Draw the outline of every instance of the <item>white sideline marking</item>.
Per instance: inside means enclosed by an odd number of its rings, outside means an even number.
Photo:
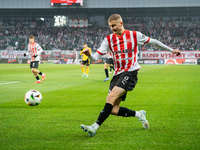
[[[16,81],[12,82],[0,83],[0,85],[7,84],[11,84],[21,82],[19,81]]]

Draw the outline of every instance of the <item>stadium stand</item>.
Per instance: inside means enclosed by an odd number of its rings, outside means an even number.
[[[10,18],[8,22],[4,23],[4,28],[0,28],[0,50],[7,49],[8,47],[12,47],[17,50],[22,50],[27,49],[28,35],[32,34],[36,37],[36,41],[42,46],[44,50],[51,50],[55,49],[68,50],[80,50],[82,43],[87,42],[90,47],[95,51],[98,49],[99,45],[105,36],[111,33],[108,26],[104,27],[82,28],[74,28],[64,27],[60,28],[54,27],[45,27],[39,26],[31,27],[30,25],[26,25],[22,24],[23,20],[19,18],[14,19]],[[124,17],[124,22],[126,30],[127,29],[140,31],[144,34],[148,36],[159,40],[171,47],[176,48],[180,50],[200,50],[200,44],[199,40],[200,30],[199,26],[200,22],[200,18],[193,18],[180,17],[182,18],[173,17],[169,18],[169,17],[158,18],[154,17],[144,18],[136,18]],[[158,50],[153,47],[149,45],[145,45],[141,50]]]

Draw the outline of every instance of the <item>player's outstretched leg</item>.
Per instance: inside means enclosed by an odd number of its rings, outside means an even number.
[[[42,75],[42,80],[44,81],[46,77],[46,74],[44,72]]]
[[[149,124],[147,120],[146,119],[146,112],[144,110],[140,110],[141,115],[142,116],[138,118],[139,120],[142,124],[144,129],[149,129]]]
[[[88,133],[90,137],[93,137],[96,133],[97,130],[102,123],[107,119],[111,112],[113,108],[113,105],[109,103],[106,103],[103,110],[101,111],[97,120],[92,126],[87,126],[83,124],[81,124],[81,128],[84,129],[82,130]]]
[[[92,126],[87,126],[83,124],[81,124],[81,127],[85,133],[86,131],[90,137],[91,137],[95,136],[96,132],[95,128]]]

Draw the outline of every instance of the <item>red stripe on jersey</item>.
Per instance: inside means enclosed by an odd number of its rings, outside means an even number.
[[[124,45],[124,41],[123,37],[119,37],[120,47],[121,53],[122,51],[121,58],[124,59],[125,57],[124,49],[125,51]]]
[[[116,73],[118,72],[120,68],[119,69],[120,64],[119,60],[117,59],[119,59],[119,55],[121,54],[118,53],[117,40],[117,36],[114,34],[112,34],[112,40],[113,46],[115,57],[115,62],[117,70],[115,70],[115,74]],[[118,60],[118,61],[117,62],[117,60]]]
[[[98,53],[101,55],[105,55],[105,53],[102,53],[97,50],[97,54]]]
[[[119,37],[119,41],[121,53],[121,59],[124,59],[125,57],[124,49],[125,51],[124,42],[123,35]],[[121,60],[121,70],[124,69],[125,69],[126,61],[127,60]]]
[[[137,42],[136,31],[133,31],[134,43],[134,60],[133,65],[134,65],[136,61],[137,49]]]
[[[142,45],[144,45],[150,41],[150,38],[148,38],[148,40]]]
[[[127,68],[124,70],[127,71],[131,68],[132,62],[132,45],[130,32],[129,30],[126,34],[127,47],[128,53],[128,58],[131,58],[129,59],[128,59]]]

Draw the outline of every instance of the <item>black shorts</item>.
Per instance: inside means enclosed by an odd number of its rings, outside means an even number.
[[[112,65],[110,64],[114,65],[113,59],[112,58],[108,58],[106,61],[106,63]]]
[[[30,69],[33,68],[38,68],[39,64],[39,61],[32,61],[30,64]]]
[[[129,72],[127,71],[122,73],[118,75],[114,76],[113,77],[110,83],[109,92],[110,93],[115,86],[119,86],[118,87],[122,88],[127,91],[131,91],[133,90],[138,80],[137,74],[138,74],[137,70]],[[120,97],[121,99],[122,97],[122,101],[124,101],[126,97],[127,92],[125,94]]]
[[[90,64],[90,59],[85,60],[87,61],[82,60],[81,63],[83,65],[89,66]]]

